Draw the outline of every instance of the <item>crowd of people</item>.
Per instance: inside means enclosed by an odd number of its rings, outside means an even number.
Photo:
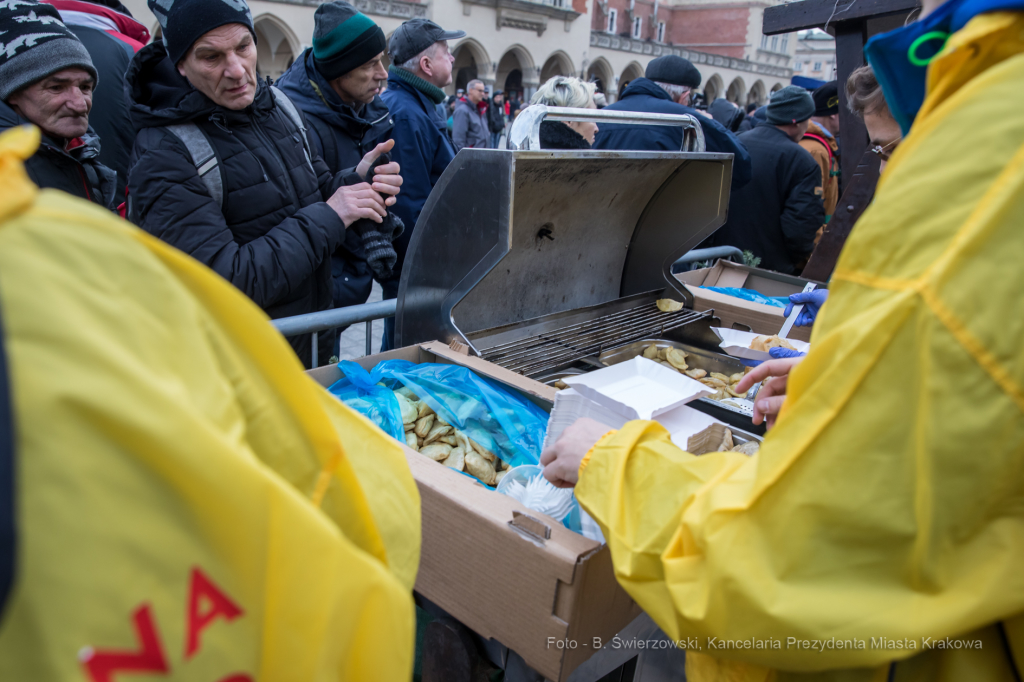
[[[420,547],[420,499],[400,446],[305,379],[314,351],[308,336],[284,341],[264,320],[362,303],[375,280],[395,298],[412,231],[434,186],[461,148],[494,148],[524,103],[473,80],[451,102],[452,42],[466,35],[421,18],[404,22],[388,40],[373,20],[341,0],[319,5],[310,46],[275,84],[258,74],[254,22],[245,0],[149,0],[162,32],[158,41],[116,0],[6,0],[0,6],[0,376],[0,678],[110,680],[118,671],[187,673],[195,663],[225,679],[409,679],[414,632],[412,598]],[[809,354],[776,353],[742,379],[741,392],[762,381],[753,420],[770,426],[759,453],[686,454],[655,421],[635,421],[618,430],[581,419],[542,454],[547,478],[575,492],[607,538],[619,583],[674,641],[693,637],[751,641],[790,634],[815,641],[955,639],[978,646],[785,648],[738,646],[722,656],[687,652],[687,680],[831,679],[926,679],[1019,680],[1024,662],[1022,499],[1024,376],[1020,355],[1020,224],[1024,214],[1024,6],[960,0],[925,0],[917,20],[868,42],[868,66],[812,92],[792,85],[745,109],[721,99],[694,109],[700,72],[672,54],[654,59],[608,106],[592,82],[558,75],[540,86],[529,104],[692,115],[703,130],[707,151],[732,155],[728,221],[707,242],[750,250],[766,269],[798,274],[835,210],[839,195],[839,87],[865,126],[883,171],[875,198],[847,241],[829,290],[794,298],[815,328]],[[545,121],[539,133],[544,149],[679,151],[681,128],[610,123]],[[946,41],[927,61],[909,54],[937,34]],[[335,331],[318,338],[319,363],[334,353]]]

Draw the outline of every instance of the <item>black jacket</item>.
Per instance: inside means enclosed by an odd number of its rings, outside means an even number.
[[[379,143],[390,138],[394,124],[388,108],[378,96],[358,112],[342,101],[314,66],[312,50],[306,50],[292,65],[276,84],[303,113],[308,129],[310,143],[333,173],[356,167],[361,159]],[[373,275],[366,261],[360,236],[354,231],[347,233],[344,242],[332,256],[333,297],[335,308],[366,303],[371,291]]]
[[[128,112],[128,106],[124,96],[124,76],[134,54],[129,46],[106,33],[94,28],[75,25],[67,26],[84,44],[99,75],[98,83],[93,99],[93,107],[90,113],[90,124],[103,142],[99,160],[117,173],[118,186],[117,204],[122,203],[127,180],[128,162],[135,135]]]
[[[504,102],[496,103],[492,97],[487,111],[489,131],[494,134],[503,132],[505,127]]]
[[[34,155],[24,163],[30,179],[40,187],[60,190],[110,209],[120,202],[116,197],[116,174],[98,161],[100,149],[100,140],[90,127],[88,133],[72,142],[66,151],[64,145],[43,134],[39,148]],[[28,123],[4,102],[0,102],[0,132]]]
[[[707,152],[728,153],[734,154],[731,186],[734,190],[748,183],[751,176],[750,156],[734,134],[712,119],[707,118],[694,109],[677,104],[660,86],[647,78],[638,78],[631,82],[618,101],[606,107],[606,111],[627,111],[692,115],[699,122],[704,133]],[[593,144],[595,149],[618,150],[679,151],[682,141],[682,128],[632,124],[602,124]]]
[[[539,136],[542,149],[561,149],[565,150],[580,149],[591,149],[591,146],[584,137],[564,123],[559,121],[543,121],[540,127]]]
[[[823,198],[814,191],[821,186],[821,171],[812,156],[784,133],[773,125],[763,123],[738,137],[751,155],[753,178],[749,184],[733,191],[730,201],[728,220],[710,239],[711,245],[720,246],[727,245],[750,251],[762,259],[759,267],[795,275],[797,265],[813,251],[815,233],[824,222]]]
[[[708,113],[719,123],[728,130],[735,133],[744,117],[743,111],[735,106],[724,98],[718,98],[708,106]]]
[[[325,202],[342,182],[342,174],[333,174],[314,151],[311,170],[300,135],[286,113],[277,108],[268,86],[260,81],[253,104],[238,112],[217,106],[179,74],[159,40],[137,53],[126,76],[131,116],[137,135],[128,171],[132,210],[130,218],[145,230],[194,257],[233,283],[274,319],[332,308],[330,257],[345,239],[345,224]],[[217,155],[224,186],[224,208],[216,204],[198,174],[186,146],[164,126],[193,121],[208,138]],[[309,334],[289,339],[307,367],[311,359]],[[325,333],[319,345],[321,359],[329,357],[333,341]]]

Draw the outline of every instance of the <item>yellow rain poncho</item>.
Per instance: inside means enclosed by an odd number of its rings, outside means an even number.
[[[834,274],[831,296],[814,327],[811,352],[790,377],[786,406],[757,456],[715,452],[697,458],[674,447],[663,427],[636,421],[599,443],[581,476],[576,495],[605,531],[619,581],[672,639],[697,638],[699,650],[687,650],[688,682],[786,680],[977,682],[1013,681],[1011,662],[1024,669],[1024,113],[1024,14],[996,13],[974,17],[930,66],[928,94],[912,130],[888,165],[873,203],[851,235]]]
[[[20,163],[36,149],[39,133],[21,128],[0,137],[0,307],[10,370],[16,442],[18,552],[15,583],[0,624],[0,680],[119,682],[172,679],[196,682],[405,681],[411,678],[414,631],[413,585],[419,557],[419,496],[400,447],[370,423],[340,404],[306,377],[291,349],[250,301],[212,271],[103,210],[55,191],[39,191],[28,180]]]

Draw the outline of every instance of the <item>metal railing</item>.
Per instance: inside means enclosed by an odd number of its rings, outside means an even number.
[[[297,336],[303,334],[311,334],[312,360],[312,368],[318,367],[318,332],[365,322],[366,355],[373,355],[372,340],[372,321],[393,317],[396,313],[397,299],[388,299],[382,301],[362,304],[273,320],[272,323],[284,337]]]

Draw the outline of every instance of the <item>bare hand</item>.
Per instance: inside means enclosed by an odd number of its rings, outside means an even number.
[[[586,454],[602,436],[613,429],[609,426],[588,418],[578,420],[564,431],[553,446],[542,452],[540,463],[544,468],[543,474],[555,487],[570,488],[577,484],[580,464]]]
[[[400,165],[396,162],[391,162],[380,166],[374,170],[374,176],[372,180],[374,190],[382,194],[390,195],[385,202],[385,206],[392,206],[397,200],[393,197],[398,194],[403,181],[400,175]],[[356,171],[360,177],[366,178],[374,162],[383,154],[391,151],[394,146],[394,140],[389,140],[377,145],[374,149],[367,153],[356,167]]]
[[[767,428],[772,428],[785,400],[789,373],[798,364],[803,361],[804,357],[765,361],[747,373],[737,385],[736,391],[743,394],[759,381],[764,382],[755,399],[752,422],[757,426],[767,419]]]
[[[386,214],[386,210],[383,198],[366,183],[360,183],[355,185],[341,187],[327,200],[327,204],[334,210],[344,223],[347,228],[360,219],[368,219],[381,224]]]

